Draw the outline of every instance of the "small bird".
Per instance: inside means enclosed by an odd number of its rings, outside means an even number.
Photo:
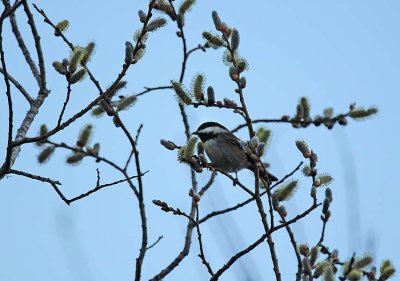
[[[205,122],[199,126],[196,132],[191,133],[198,136],[203,143],[205,151],[212,163],[222,170],[228,173],[236,173],[242,169],[246,168],[252,171],[254,170],[254,161],[244,150],[240,140],[226,128],[217,122]],[[269,173],[264,169],[259,169],[259,173],[261,178],[268,182],[279,180],[275,176]]]

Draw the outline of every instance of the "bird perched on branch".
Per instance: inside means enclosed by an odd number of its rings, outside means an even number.
[[[212,163],[222,170],[229,173],[236,173],[244,168],[254,171],[254,166],[255,160],[252,159],[250,155],[246,153],[239,139],[226,128],[217,122],[205,122],[199,126],[199,128],[191,134],[197,135],[203,143],[205,151]],[[263,167],[259,169],[259,176],[268,183],[272,181],[277,181],[278,179],[267,171]]]

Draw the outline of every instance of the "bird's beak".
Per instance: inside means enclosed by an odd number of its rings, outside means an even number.
[[[195,135],[198,136],[198,135],[197,131],[193,132],[192,131],[191,135]]]

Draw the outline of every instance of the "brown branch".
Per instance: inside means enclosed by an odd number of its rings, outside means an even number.
[[[11,95],[11,87],[9,79],[9,76],[7,72],[7,68],[5,60],[5,56],[3,46],[3,27],[4,21],[6,17],[5,15],[10,9],[5,8],[1,16],[0,21],[0,58],[3,71],[3,76],[6,87],[6,93],[8,108],[8,129],[7,146],[5,160],[0,171],[0,179],[7,171],[7,170],[11,168],[12,146],[11,148],[12,143],[13,127],[13,103]],[[1,173],[3,169],[4,173]]]
[[[45,67],[44,58],[39,35],[36,26],[33,16],[31,12],[28,4],[26,0],[22,0],[22,5],[23,3],[24,10],[28,18],[28,23],[31,29],[35,44],[35,48],[37,53],[39,65],[40,75],[40,92],[48,94],[48,90],[46,88],[46,72]]]
[[[209,104],[205,102],[193,102],[189,105],[191,105],[195,108],[201,107],[202,106],[206,107],[221,108],[228,109],[232,109],[240,111],[241,111],[244,109],[240,106],[230,105],[214,103],[216,104]]]
[[[14,12],[13,14],[10,14],[10,19],[12,30],[20,48],[28,65],[29,65],[31,71],[37,82],[39,87],[40,87],[40,76],[39,71],[36,66],[35,62],[33,61],[29,51],[23,39],[18,27]],[[3,1],[3,3],[5,2],[9,5],[9,0]]]

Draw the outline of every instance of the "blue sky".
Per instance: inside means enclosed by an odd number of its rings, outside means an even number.
[[[362,122],[349,121],[349,125],[328,130],[322,127],[296,130],[285,124],[268,124],[274,135],[265,158],[272,164],[271,172],[281,177],[291,171],[302,159],[294,144],[296,139],[305,139],[319,156],[319,170],[334,175],[332,217],[327,227],[326,244],[339,249],[342,258],[353,254],[373,253],[378,261],[387,257],[400,267],[398,238],[400,233],[400,226],[396,216],[400,211],[398,183],[399,104],[400,46],[398,35],[400,5],[398,1],[252,1],[246,4],[229,1],[208,1],[199,1],[186,18],[186,32],[189,48],[202,43],[201,32],[213,29],[211,10],[217,10],[224,21],[238,29],[241,37],[240,52],[251,64],[247,77],[246,99],[252,118],[275,117],[293,113],[300,96],[308,96],[312,105],[312,115],[320,114],[325,107],[332,106],[336,112],[346,112],[350,103],[378,107],[380,111],[377,116]],[[67,207],[48,185],[13,176],[0,182],[0,265],[0,279],[12,281],[27,280],[132,280],[134,273],[134,265],[140,244],[140,224],[136,200],[130,189],[124,184],[105,189],[86,199]],[[150,202],[155,198],[187,211],[191,202],[187,195],[190,184],[188,168],[176,162],[176,153],[164,150],[158,143],[162,137],[180,144],[184,142],[183,126],[175,98],[170,91],[159,91],[142,97],[130,111],[120,114],[132,132],[145,123],[139,143],[143,169],[151,171],[144,177],[150,243],[163,234],[164,239],[148,253],[144,265],[143,280],[153,277],[181,251],[187,220],[162,212]],[[39,1],[35,3],[55,22],[68,18],[70,27],[66,34],[74,44],[84,45],[93,40],[98,47],[89,65],[104,89],[116,78],[123,64],[125,43],[140,26],[137,16],[137,9],[147,10],[147,1],[119,1],[113,5],[90,1]],[[131,68],[126,78],[128,85],[123,94],[138,93],[143,87],[166,85],[179,75],[182,52],[174,23],[149,36],[145,58]],[[250,205],[234,213],[205,223],[202,228],[206,254],[214,268],[222,266],[231,255],[258,239],[262,231],[255,205]],[[119,175],[102,164],[86,159],[78,166],[67,166],[64,161],[69,152],[59,150],[45,166],[35,162],[39,151],[34,145],[25,145],[14,167],[59,180],[63,183],[62,190],[68,198],[81,193],[96,185],[96,168],[100,169],[103,182],[120,179]],[[38,14],[34,13],[41,36],[48,69],[48,86],[51,92],[29,132],[30,137],[35,135],[41,123],[54,127],[66,93],[66,82],[51,68],[51,62],[69,56],[68,48],[41,19]],[[101,141],[101,154],[123,164],[129,153],[128,143],[108,118],[98,119],[86,116],[51,140],[73,144],[82,126],[91,122],[95,128],[93,142]],[[214,87],[218,98],[237,98],[220,50],[194,53],[190,59],[184,83],[189,86],[194,73],[203,72],[207,78],[206,84]],[[273,271],[266,244],[262,245],[241,260],[220,280],[272,280]],[[230,206],[248,197],[219,174],[215,185],[200,201],[200,211],[203,215],[214,210]],[[35,96],[37,89],[7,24],[3,33],[8,70]],[[165,280],[207,280],[208,274],[198,257],[198,244],[193,242],[191,255]],[[231,128],[242,121],[239,116],[225,110],[187,108],[193,131],[203,121],[215,120]],[[286,231],[274,235],[284,280],[292,280],[296,269],[295,260]],[[321,223],[318,211],[293,227],[298,242],[316,243],[320,234]],[[70,105],[66,112],[69,117],[99,94],[87,79],[73,87]],[[301,186],[292,200],[286,204],[290,217],[308,207],[310,183],[297,173]],[[6,143],[6,102],[3,94],[0,104],[0,118],[4,121],[0,127],[0,146],[4,148]],[[17,127],[27,110],[27,105],[14,89]],[[18,11],[19,25],[29,45],[33,46],[23,13]],[[241,172],[239,178],[251,185],[251,173]],[[208,180],[209,171],[199,175],[200,185]],[[248,136],[244,130],[237,135],[244,139]]]

